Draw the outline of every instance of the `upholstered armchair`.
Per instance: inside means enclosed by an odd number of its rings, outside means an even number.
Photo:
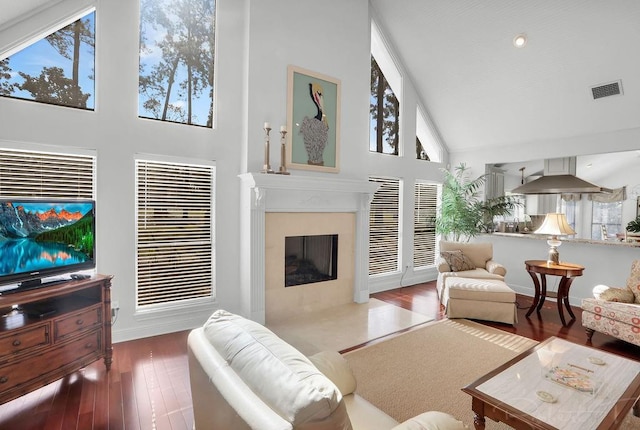
[[[448,277],[459,277],[477,279],[491,279],[504,280],[507,271],[505,267],[493,260],[493,247],[492,243],[456,242],[440,241],[439,246],[440,252],[440,256],[436,258],[436,265],[438,270],[437,287],[438,296],[442,298],[445,281]]]
[[[631,272],[624,287],[611,287],[604,285],[599,285],[593,288],[594,298],[582,299],[582,324],[585,328],[589,343],[592,339],[593,334],[597,331],[640,346],[640,259],[632,262]]]

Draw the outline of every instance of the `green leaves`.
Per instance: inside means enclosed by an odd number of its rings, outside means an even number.
[[[636,233],[640,232],[640,215],[633,220],[628,223],[626,227],[626,230],[630,232]]]
[[[480,200],[480,192],[486,181],[486,175],[482,175],[474,179],[470,179],[466,165],[462,163],[455,168],[453,173],[442,168],[445,176],[442,191],[442,201],[439,215],[436,219],[436,232],[448,240],[458,241],[471,238],[484,231],[488,230],[487,226],[493,224],[493,216],[502,216],[510,214],[512,210],[520,204],[514,197],[505,196],[487,200]]]

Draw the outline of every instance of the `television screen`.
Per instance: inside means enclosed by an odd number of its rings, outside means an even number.
[[[23,283],[34,280],[38,283],[41,278],[82,270],[95,268],[95,205],[93,200],[53,200],[1,199],[0,204],[0,284],[15,283]]]

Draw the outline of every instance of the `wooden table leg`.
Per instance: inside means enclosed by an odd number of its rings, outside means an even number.
[[[534,284],[535,291],[533,303],[526,314],[526,317],[529,317],[537,307],[540,300],[541,293],[540,288],[540,284],[537,276],[535,273],[528,271],[528,273],[532,279]]]
[[[485,418],[484,409],[485,403],[481,400],[475,397],[472,397],[472,410],[474,414],[474,424],[475,430],[485,430]]]
[[[544,304],[547,294],[547,288],[546,275],[542,273],[539,274],[539,275],[541,279],[541,297],[537,307],[537,312],[540,312]]]
[[[564,316],[563,309],[565,306],[572,320],[575,320],[575,316],[570,306],[569,302],[569,298],[568,294],[573,278],[568,278],[563,276],[561,279],[558,290],[557,303],[559,313],[562,324],[566,327],[566,322]]]

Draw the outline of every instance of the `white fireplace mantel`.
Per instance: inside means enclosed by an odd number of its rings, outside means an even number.
[[[363,180],[343,179],[324,176],[306,176],[253,173],[239,174],[242,183],[241,230],[241,308],[244,315],[260,323],[265,324],[265,212],[352,212],[356,214],[354,286],[353,291],[354,302],[365,303],[369,297],[368,276],[369,214],[370,203],[379,184]]]

